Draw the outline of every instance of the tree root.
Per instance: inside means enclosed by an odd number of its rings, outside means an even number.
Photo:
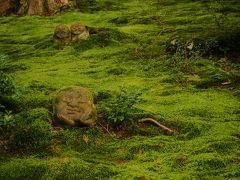
[[[161,124],[157,121],[152,118],[145,118],[143,119],[142,119],[138,122],[150,122],[158,126],[159,127],[160,127],[165,130],[171,133],[175,132],[173,131],[175,130],[170,129],[167,127]]]

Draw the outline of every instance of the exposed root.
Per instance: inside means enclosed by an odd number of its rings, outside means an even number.
[[[161,124],[157,121],[152,118],[145,118],[143,119],[142,119],[138,122],[150,122],[158,126],[159,127],[160,127],[165,130],[171,133],[175,132],[173,131],[175,130],[170,129],[167,127]]]

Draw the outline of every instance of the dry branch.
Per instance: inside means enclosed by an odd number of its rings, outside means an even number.
[[[175,130],[170,129],[167,127],[161,124],[157,121],[152,118],[146,118],[142,119],[138,122],[149,122],[153,123],[159,127],[160,127],[165,130],[166,130],[171,133],[175,132],[173,131]]]

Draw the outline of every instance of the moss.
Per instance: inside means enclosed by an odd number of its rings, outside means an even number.
[[[10,162],[8,162],[5,164],[0,166],[1,171],[0,175],[1,179],[6,179],[4,178],[11,179],[32,179],[32,178],[36,179],[41,179],[48,170],[49,167],[47,163],[37,162],[33,159],[24,160],[18,159],[14,159]]]
[[[1,130],[3,134],[3,139],[6,143],[5,144],[5,150],[6,152],[17,153],[24,155],[37,154],[41,156],[43,156],[47,154],[52,150],[48,148],[52,136],[51,133],[51,125],[46,121],[49,117],[49,113],[46,109],[40,108],[39,109],[35,109],[31,111],[26,112],[22,112],[17,115],[13,124],[5,129],[5,131]]]
[[[15,118],[16,125],[0,127],[1,131],[0,140],[0,179],[80,179],[223,179],[239,179],[239,106],[239,92],[238,78],[239,58],[230,53],[227,57],[218,56],[212,57],[207,56],[203,57],[173,56],[165,53],[165,43],[175,35],[189,39],[199,39],[203,40],[216,39],[233,48],[239,47],[232,44],[238,38],[237,27],[231,28],[239,24],[238,11],[239,4],[237,0],[229,0],[228,16],[229,20],[222,29],[217,28],[213,18],[202,5],[201,1],[180,0],[156,1],[123,0],[118,2],[98,0],[95,7],[84,13],[74,10],[62,13],[52,17],[30,16],[20,17],[12,16],[0,18],[0,53],[8,55],[7,64],[4,70],[14,76],[16,84],[23,88],[21,97],[10,100],[6,100],[9,104]],[[99,125],[92,129],[82,128],[56,128],[51,126],[52,100],[58,90],[73,85],[84,86],[96,94],[95,99],[97,103],[111,96],[110,92],[117,91],[121,85],[150,89],[147,93],[143,95],[144,101],[134,106],[140,111],[133,115],[138,119],[145,117],[154,117],[161,123],[175,131],[172,135],[151,124],[139,124],[139,129],[132,136],[118,139],[119,135],[105,129]],[[90,38],[84,41],[55,45],[52,41],[53,30],[57,24],[64,24],[69,25],[77,21],[83,21],[90,29]],[[230,84],[221,84],[230,80]]]

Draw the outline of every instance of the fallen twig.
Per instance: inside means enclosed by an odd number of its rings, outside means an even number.
[[[142,119],[138,122],[151,122],[158,126],[159,127],[163,128],[163,129],[168,131],[168,132],[172,133],[175,131],[171,129],[170,129],[167,127],[161,124],[157,121],[152,118],[146,118]]]
[[[109,132],[108,128],[104,127],[101,123],[98,122],[99,125],[106,130],[106,131],[113,139],[117,139]]]

